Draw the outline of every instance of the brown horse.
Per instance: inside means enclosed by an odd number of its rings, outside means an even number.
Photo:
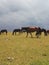
[[[26,37],[28,37],[29,32],[32,38],[32,32],[34,32],[38,30],[38,27],[22,27],[21,29],[24,33],[24,30],[27,34]]]
[[[39,37],[43,31],[44,33],[44,35],[47,36],[47,32],[46,29],[42,29],[39,27],[22,27],[22,29],[21,30],[26,32],[27,33],[26,37],[28,37],[29,32],[32,38],[32,32],[36,32],[36,36]]]

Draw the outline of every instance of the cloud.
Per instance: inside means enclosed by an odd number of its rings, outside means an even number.
[[[4,28],[4,27],[7,28],[5,27],[10,28],[8,27],[12,28],[13,27],[14,28],[24,26],[33,26],[31,25],[35,26],[37,25],[38,26],[44,27],[43,26],[45,27],[43,28],[49,28],[49,27],[48,23],[49,24],[48,20],[49,22],[49,0],[0,0],[0,24],[1,22],[0,29],[1,27]]]

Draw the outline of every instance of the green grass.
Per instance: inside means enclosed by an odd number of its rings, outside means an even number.
[[[28,38],[26,38],[26,34],[24,33],[20,35],[16,34],[18,35],[14,36],[16,35],[12,36],[11,33],[8,33],[7,37],[5,34],[0,35],[0,65],[49,65],[49,35],[45,37],[43,34],[42,34],[40,38],[36,38],[35,34],[33,32],[33,37],[35,38],[30,38],[30,34]],[[9,61],[8,57],[13,58],[15,59],[10,59]]]

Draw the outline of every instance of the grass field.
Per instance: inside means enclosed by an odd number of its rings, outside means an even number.
[[[20,35],[16,34],[18,35],[14,36],[16,35],[12,36],[11,33],[7,33],[9,34],[7,35],[4,34],[0,35],[0,65],[49,65],[49,35],[45,37],[43,34],[42,34],[40,38],[36,38],[36,36],[35,36],[33,32],[33,38],[30,38],[30,35],[27,39],[26,36],[26,34],[24,33]]]

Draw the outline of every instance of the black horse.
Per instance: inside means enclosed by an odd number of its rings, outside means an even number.
[[[15,33],[15,36],[18,31],[20,34],[21,30],[22,29],[14,29],[12,33],[13,36]]]
[[[32,38],[32,32],[34,32],[38,30],[38,27],[22,27],[21,29],[22,31],[27,33],[26,37],[28,37],[28,34],[30,34]]]
[[[6,29],[4,29],[0,31],[0,34],[5,33],[6,33],[7,36],[7,32],[8,33]]]
[[[36,35],[38,39],[39,35],[43,34],[41,33],[44,32],[44,35],[47,36],[47,32],[46,29],[43,28],[42,30],[39,26],[39,29],[36,31]]]

